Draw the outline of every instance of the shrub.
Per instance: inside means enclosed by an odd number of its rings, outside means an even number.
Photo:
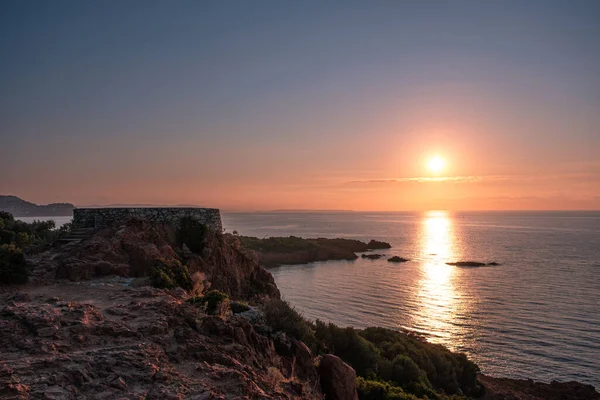
[[[383,328],[367,328],[358,333],[364,338],[376,346],[380,353],[379,368],[379,376],[383,379],[388,380],[415,394],[431,396],[433,389],[450,394],[463,393],[469,396],[479,396],[482,390],[477,381],[478,367],[463,354],[452,353],[443,346],[424,342],[407,334]]]
[[[207,281],[206,277],[203,272],[197,271],[191,275],[192,287],[192,293],[197,295],[198,294],[202,293],[203,290],[208,288],[210,286],[210,282]]]
[[[390,385],[389,383],[372,380],[368,380],[361,377],[358,377],[356,382],[358,395],[361,400],[419,400],[414,395],[405,393],[401,387]]]
[[[158,260],[154,266],[150,269],[150,278],[152,286],[159,288],[173,288],[178,286],[188,291],[193,289],[193,283],[187,267],[176,260],[169,262],[165,260]]]
[[[35,221],[31,223],[26,223],[15,219],[10,213],[0,212],[0,244],[14,244],[28,254],[45,250],[52,244],[58,232],[54,230],[55,226],[54,221]]]
[[[265,316],[266,324],[272,328],[276,332],[281,331],[292,337],[302,341],[314,351],[319,348],[314,332],[314,328],[311,323],[304,318],[294,307],[290,306],[288,302],[278,299],[272,299],[264,303],[263,309]]]
[[[359,335],[357,330],[351,327],[345,328],[341,328],[331,323],[328,324],[318,320],[316,323],[316,336],[324,345],[330,351],[341,358],[356,370],[358,376],[368,376],[376,373],[379,359],[379,353],[376,347],[370,342]]]
[[[201,254],[204,248],[204,238],[208,228],[206,225],[191,217],[181,218],[179,227],[177,231],[177,240],[180,245],[184,244],[193,252],[197,254]]]
[[[209,314],[220,314],[219,311],[223,311],[224,308],[229,307],[230,302],[228,295],[220,291],[216,290],[208,291],[204,296],[196,296],[188,299],[188,303],[206,305],[206,312]]]
[[[250,308],[246,302],[240,301],[232,301],[230,305],[231,307],[232,312],[235,314],[241,313],[249,310]]]
[[[265,378],[269,386],[276,390],[277,390],[281,382],[284,381],[284,377],[280,371],[280,370],[274,367],[269,367],[267,371],[267,374]]]
[[[19,248],[11,244],[0,245],[0,283],[5,284],[18,284],[27,282],[29,274],[23,253]]]

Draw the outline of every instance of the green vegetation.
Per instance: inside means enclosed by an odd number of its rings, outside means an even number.
[[[418,400],[419,398],[411,394],[407,394],[401,387],[393,386],[386,382],[365,379],[361,377],[357,377],[357,390],[360,400]]]
[[[262,239],[246,236],[239,236],[242,247],[259,252],[272,253],[285,253],[315,249],[317,245],[310,241],[296,236],[282,237],[273,237]]]
[[[18,284],[27,282],[29,273],[22,250],[18,248],[13,244],[2,244],[0,247],[0,284],[14,284],[12,283]]]
[[[315,354],[332,353],[338,356],[355,369],[359,377],[358,386],[360,398],[381,400],[394,399],[459,399],[463,396],[477,396],[482,393],[476,378],[478,367],[463,354],[453,353],[442,346],[429,343],[405,333],[382,328],[369,328],[362,330],[351,328],[341,328],[335,325],[317,320],[315,324],[308,321],[286,302],[279,300],[271,300],[263,305],[267,324],[275,331],[281,331],[306,343]]]
[[[196,296],[189,299],[188,298],[188,302],[195,304],[206,305],[206,312],[213,315],[218,314],[225,309],[229,308],[230,302],[228,295],[220,291],[216,290],[208,291],[204,296]]]
[[[308,239],[295,236],[283,237],[271,237],[262,239],[254,237],[233,235],[239,238],[241,245],[248,249],[263,253],[290,253],[304,251],[313,251],[331,250],[357,252],[363,252],[368,250],[368,245],[358,240],[338,238],[333,239],[325,238]]]
[[[27,223],[17,220],[9,213],[0,211],[0,244],[13,244],[17,247],[22,249],[26,253],[32,253],[44,250],[51,246],[59,233],[55,230],[55,221],[35,221],[31,223]]]
[[[246,302],[242,301],[232,301],[230,304],[231,309],[234,314],[237,314],[250,310],[249,306]]]
[[[181,245],[185,244],[191,251],[197,254],[201,254],[204,248],[204,240],[208,227],[204,224],[191,217],[185,217],[180,219],[180,225],[177,231],[177,242]]]
[[[289,264],[300,264],[317,261],[338,260],[353,260],[357,258],[355,252],[364,252],[368,250],[367,243],[351,239],[330,239],[326,238],[306,239],[294,236],[284,237],[273,237],[261,239],[254,237],[231,235],[231,237],[237,239],[242,249],[258,253],[259,260],[263,265],[270,266]]]
[[[265,314],[265,318],[266,324],[272,328],[276,332],[281,331],[292,337],[303,341],[314,352],[318,352],[320,349],[314,333],[314,326],[308,321],[294,308],[286,301],[277,299],[271,299],[263,304],[262,310]]]
[[[193,290],[193,283],[187,267],[176,260],[170,261],[162,260],[158,260],[156,264],[151,268],[150,279],[152,286],[159,288],[169,288],[180,287],[187,291]]]
[[[58,236],[58,231],[53,229],[56,227],[54,221],[35,221],[31,223],[27,223],[17,220],[9,213],[0,211],[0,284],[23,283],[27,281],[29,273],[25,261],[24,254],[36,253],[48,249]]]

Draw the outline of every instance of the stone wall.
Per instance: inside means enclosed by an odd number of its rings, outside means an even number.
[[[142,219],[154,223],[167,223],[177,226],[181,218],[186,217],[191,217],[209,226],[215,230],[221,232],[222,230],[222,224],[219,209],[205,208],[77,208],[73,210],[73,225],[80,227],[102,227],[125,221],[132,218]]]

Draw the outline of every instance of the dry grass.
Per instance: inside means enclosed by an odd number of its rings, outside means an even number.
[[[266,380],[269,385],[274,389],[276,390],[280,387],[279,386],[285,379],[281,372],[277,368],[273,367],[269,367],[267,373]]]
[[[208,288],[206,277],[203,272],[196,271],[198,272],[193,273],[191,277],[192,282],[193,286],[192,289],[191,294],[196,295],[200,295],[206,287],[207,290]]]

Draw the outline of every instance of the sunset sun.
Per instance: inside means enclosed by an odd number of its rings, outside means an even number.
[[[436,156],[428,160],[427,165],[430,171],[434,173],[440,173],[445,167],[445,161],[441,158]]]

